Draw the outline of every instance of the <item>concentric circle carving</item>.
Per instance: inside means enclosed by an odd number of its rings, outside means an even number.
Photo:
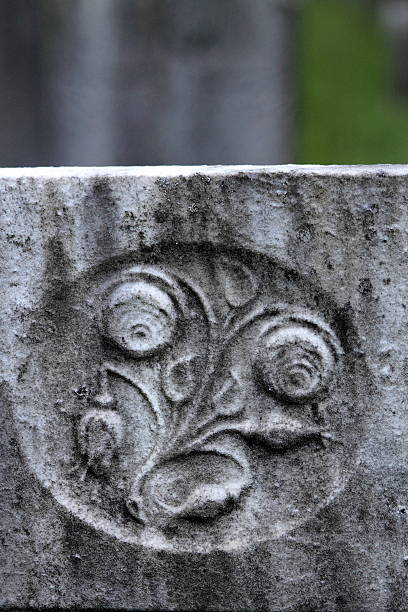
[[[284,400],[296,402],[304,402],[320,396],[327,390],[335,372],[336,365],[342,353],[341,347],[333,332],[315,317],[311,319],[305,314],[299,314],[277,317],[271,321],[264,332],[256,361],[256,366],[263,382],[269,391]]]
[[[107,296],[105,309],[103,313],[105,335],[119,347],[133,356],[145,356],[156,352],[171,343],[176,327],[176,312],[170,296],[158,287],[143,280],[122,283]]]

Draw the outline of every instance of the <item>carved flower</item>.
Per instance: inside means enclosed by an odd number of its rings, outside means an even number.
[[[340,348],[334,334],[324,327],[319,330],[307,320],[303,322],[288,318],[278,317],[276,322],[271,325],[263,336],[261,345],[256,358],[255,366],[262,381],[269,392],[284,400],[292,402],[303,402],[316,397],[326,390],[333,374],[335,362],[340,352]]]
[[[119,347],[135,357],[150,355],[160,350],[171,343],[175,332],[177,315],[174,305],[169,295],[159,287],[142,280],[120,284],[108,297],[103,316],[105,334]]]
[[[100,409],[89,411],[81,420],[79,426],[79,447],[87,465],[95,474],[106,475],[115,464],[116,454],[130,450],[122,445],[122,424],[110,386],[110,376],[117,376],[139,390],[156,420],[155,440],[150,453],[138,470],[127,473],[126,507],[137,522],[165,528],[180,520],[210,521],[234,509],[254,483],[251,455],[253,442],[274,452],[283,452],[314,442],[336,441],[331,432],[311,417],[295,418],[270,401],[266,415],[264,398],[258,403],[258,393],[248,375],[248,361],[265,389],[283,402],[298,403],[320,398],[331,382],[342,348],[330,327],[311,312],[291,306],[260,301],[261,285],[253,273],[245,264],[222,256],[216,266],[219,289],[223,294],[223,308],[216,314],[207,295],[183,276],[169,274],[155,266],[135,266],[112,288],[105,293],[102,315],[103,330],[106,337],[130,357],[152,356],[171,345],[160,368],[150,377],[144,373],[140,383],[139,362],[129,364],[106,362],[101,366],[100,392],[94,400]],[[253,356],[253,337],[259,333]],[[244,332],[238,344],[234,342],[240,332]],[[175,338],[178,325],[180,337]]]

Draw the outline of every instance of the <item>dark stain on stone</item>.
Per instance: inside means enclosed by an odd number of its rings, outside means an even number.
[[[153,215],[155,222],[161,224],[161,223],[165,223],[167,219],[167,216],[165,212],[161,210],[156,210]]]
[[[365,240],[370,243],[373,243],[375,240],[377,235],[376,228],[376,223],[375,214],[373,209],[368,209],[363,212],[361,216],[361,221],[362,227],[364,234]]]
[[[348,303],[344,306],[336,309],[334,319],[337,334],[342,345],[345,351],[348,352],[358,347],[358,337],[352,323],[352,316],[353,312],[350,303]]]
[[[70,305],[72,301],[70,282],[71,272],[71,266],[70,261],[65,251],[62,241],[58,237],[53,237],[47,243],[45,256],[46,262],[44,277],[44,289],[41,307],[36,311],[29,332],[30,339],[34,343],[39,343],[47,340],[49,336],[58,333],[62,333],[69,327],[69,323],[72,315],[72,310]]]
[[[358,290],[361,294],[362,295],[367,298],[372,298],[373,292],[373,288],[371,280],[368,278],[362,278],[359,283],[358,288]]]
[[[315,230],[310,212],[305,205],[303,197],[299,187],[299,177],[292,176],[288,178],[286,189],[287,193],[287,201],[293,222],[293,229],[296,239],[289,243],[288,247],[289,255],[293,261],[298,261],[300,256],[302,257],[308,249],[308,245],[315,237]],[[305,246],[298,247],[301,242]]]
[[[57,329],[66,323],[69,310],[70,294],[69,280],[71,275],[70,271],[71,267],[69,259],[65,251],[62,241],[57,238],[51,238],[48,243],[47,247],[45,280],[46,284],[46,290],[44,294],[44,312],[49,313]]]
[[[166,221],[166,235],[171,239],[177,241],[177,237],[188,236],[196,242],[208,240],[210,232],[214,237],[219,236],[226,246],[235,246],[239,239],[239,226],[245,227],[245,219],[237,220],[236,215],[231,223],[228,218],[228,210],[233,207],[229,196],[235,193],[242,182],[242,178],[236,183],[236,177],[228,177],[221,180],[211,181],[209,177],[205,177],[199,174],[195,174],[190,177],[178,177],[174,180],[164,179],[157,179],[156,184],[164,198],[155,214],[161,222]],[[209,204],[214,201],[218,201],[218,206],[213,207]],[[182,202],[187,202],[184,206],[180,208]]]
[[[295,282],[298,280],[298,276],[296,272],[289,268],[285,268],[284,273],[286,279],[290,282]]]
[[[98,178],[94,181],[91,193],[85,197],[82,209],[82,217],[83,231],[87,236],[90,243],[89,248],[95,251],[97,255],[108,257],[114,253],[115,247],[117,242],[116,237],[116,225],[118,217],[115,202],[112,195],[112,191],[108,178]]]

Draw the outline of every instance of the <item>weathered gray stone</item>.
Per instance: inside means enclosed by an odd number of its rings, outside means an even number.
[[[408,168],[403,166],[353,167],[251,167],[73,168],[0,171],[1,225],[1,478],[1,606],[5,608],[192,609],[218,610],[405,611],[404,579],[407,570],[406,513],[407,444],[406,379],[408,368],[406,299],[407,291]]]

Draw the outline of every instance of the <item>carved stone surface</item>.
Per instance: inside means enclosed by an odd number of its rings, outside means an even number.
[[[238,167],[5,170],[0,173],[2,269],[1,325],[2,489],[2,607],[36,608],[47,606],[118,609],[403,610],[407,553],[403,536],[406,523],[406,378],[408,363],[406,341],[407,225],[408,170],[404,168]]]

